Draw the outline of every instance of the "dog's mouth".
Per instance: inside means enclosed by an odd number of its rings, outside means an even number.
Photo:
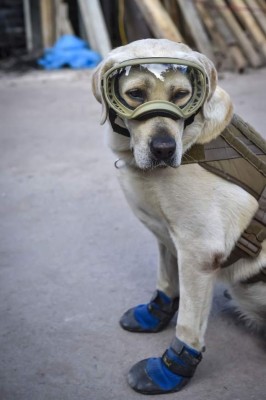
[[[151,159],[149,163],[142,164],[136,163],[138,168],[144,170],[142,171],[147,171],[155,169],[165,169],[170,167],[171,168],[177,168],[181,165],[179,164],[177,164],[174,160],[165,162],[166,161],[160,161],[153,159]]]
[[[158,168],[165,168],[169,167],[174,168],[178,168],[181,163],[181,156],[179,156],[179,152],[177,148],[170,150],[168,149],[158,150],[154,153],[154,149],[151,149],[151,144],[145,152],[135,148],[131,150],[134,158],[134,162],[136,163],[137,167],[143,170],[148,170]]]
[[[169,167],[173,168],[177,168],[180,164],[178,164],[176,163],[176,159],[177,158],[173,157],[167,160],[159,160],[152,157],[151,159],[152,167],[153,168],[165,168]]]

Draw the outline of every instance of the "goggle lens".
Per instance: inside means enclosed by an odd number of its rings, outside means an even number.
[[[171,62],[159,63],[129,63],[113,68],[109,74],[105,77],[105,85],[104,87],[106,99],[110,106],[116,111],[118,115],[128,118],[134,118],[138,117],[149,107],[149,111],[153,105],[155,109],[166,109],[169,107],[170,112],[178,114],[180,117],[187,118],[193,114],[201,105],[204,99],[206,91],[206,77],[202,70],[194,66]]]

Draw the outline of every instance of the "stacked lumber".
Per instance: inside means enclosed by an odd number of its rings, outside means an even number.
[[[142,16],[154,38],[166,38],[187,43],[195,49],[205,54],[214,61],[218,69],[232,69],[243,72],[247,66],[256,68],[266,65],[266,0],[134,0],[135,5]],[[119,5],[126,7],[127,0],[120,0]]]
[[[99,0],[78,0],[78,3],[80,10],[81,17],[83,21],[86,34],[86,37],[89,42],[92,49],[100,53],[104,57],[108,54],[111,49],[111,46],[109,36],[107,30]]]

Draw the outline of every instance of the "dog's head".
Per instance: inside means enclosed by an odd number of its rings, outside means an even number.
[[[108,118],[112,125],[110,145],[115,152],[129,152],[139,168],[146,169],[162,166],[178,167],[181,162],[182,154],[195,143],[204,143],[209,141],[220,133],[230,121],[232,114],[232,105],[229,97],[217,84],[217,74],[213,63],[205,56],[192,50],[186,45],[163,39],[147,39],[134,42],[111,51],[107,58],[100,64],[93,76],[93,91],[96,98],[102,105],[102,124]]]

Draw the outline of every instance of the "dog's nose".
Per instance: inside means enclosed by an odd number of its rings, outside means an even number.
[[[153,155],[159,160],[166,160],[170,158],[174,155],[176,148],[176,143],[174,139],[170,136],[163,135],[160,135],[153,137],[150,143],[150,149]]]

